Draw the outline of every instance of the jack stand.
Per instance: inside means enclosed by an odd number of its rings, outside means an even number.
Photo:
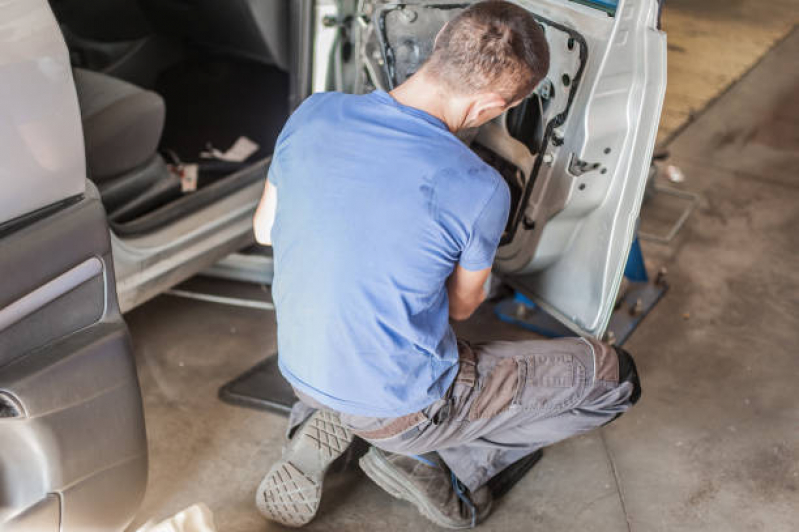
[[[623,345],[647,314],[652,310],[668,289],[668,285],[665,278],[665,270],[661,270],[652,282],[649,278],[646,269],[638,237],[637,236],[632,245],[624,273],[624,280],[605,334],[603,340],[612,345]],[[494,310],[497,317],[503,321],[519,326],[550,338],[576,336],[576,334],[523,295],[517,292],[511,297],[507,298],[496,305]]]

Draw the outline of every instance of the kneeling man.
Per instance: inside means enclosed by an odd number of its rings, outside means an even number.
[[[430,58],[417,73],[390,93],[378,90],[364,95],[325,93],[312,95],[290,117],[276,144],[265,192],[255,218],[256,238],[273,246],[275,270],[273,292],[278,324],[279,368],[300,399],[290,416],[290,439],[282,457],[267,474],[256,495],[259,508],[267,518],[297,527],[311,521],[318,508],[325,471],[357,435],[373,445],[359,463],[368,476],[393,496],[412,502],[428,519],[445,528],[469,528],[487,517],[503,475],[526,465],[542,447],[605,424],[623,413],[641,395],[634,364],[627,354],[596,341],[579,338],[470,345],[457,339],[448,321],[467,319],[485,298],[484,288],[509,211],[510,193],[502,177],[454,135],[461,130],[478,127],[524,100],[548,72],[549,52],[542,28],[526,10],[505,1],[490,1],[472,5],[447,24],[438,35]]]

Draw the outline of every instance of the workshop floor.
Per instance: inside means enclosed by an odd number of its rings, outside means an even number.
[[[671,162],[680,166],[688,177],[681,188],[701,193],[702,201],[677,239],[671,245],[644,245],[650,266],[666,265],[671,290],[626,345],[638,361],[644,389],[642,403],[610,427],[548,448],[541,463],[500,503],[482,531],[681,531],[685,530],[786,532],[799,530],[799,225],[799,29],[786,38],[670,143]],[[135,527],[148,519],[160,520],[200,500],[212,508],[220,532],[278,530],[260,518],[253,504],[253,491],[273,460],[279,456],[285,420],[279,416],[224,404],[216,398],[217,388],[273,351],[275,344],[274,316],[270,312],[242,309],[162,296],[127,315],[134,340],[144,397],[151,458],[149,488]],[[389,497],[356,470],[330,478],[319,516],[309,530],[358,531],[432,529],[410,506]],[[522,338],[533,335],[498,322],[486,308],[459,328],[459,333],[471,339]],[[268,300],[267,290],[196,278],[193,287]],[[655,197],[651,213],[663,198]]]
[[[668,37],[668,86],[658,136],[658,144],[667,142],[684,127],[711,101],[748,71],[758,60],[799,22],[799,0],[683,0],[666,0],[662,18],[662,26]]]

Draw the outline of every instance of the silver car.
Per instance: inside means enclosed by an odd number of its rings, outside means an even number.
[[[262,191],[273,143],[289,111],[313,91],[335,90],[359,93],[393,87],[415,72],[430,51],[435,32],[469,2],[427,1],[397,3],[371,0],[51,0],[0,0],[0,407],[0,527],[4,530],[122,530],[132,519],[143,496],[147,475],[147,449],[140,393],[124,313],[233,252],[252,245],[251,215]],[[520,106],[461,139],[503,174],[512,191],[513,209],[496,260],[495,271],[576,332],[600,338],[607,326],[637,224],[665,90],[666,41],[660,29],[658,0],[519,0],[543,25],[553,54],[550,74]],[[265,271],[272,260],[263,249],[251,248],[245,256]]]

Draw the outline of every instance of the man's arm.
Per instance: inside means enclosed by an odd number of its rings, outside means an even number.
[[[469,318],[486,297],[484,286],[491,272],[491,268],[475,271],[471,271],[457,265],[448,280],[447,286],[449,301],[449,316],[455,320],[465,320]]]
[[[271,245],[271,231],[274,224],[277,202],[277,188],[268,180],[264,192],[257,208],[254,218],[253,223],[255,238],[258,243],[262,245]]]
[[[497,185],[474,223],[469,240],[462,252],[458,263],[447,281],[450,317],[456,320],[466,320],[486,298],[486,290],[484,286],[489,276],[500,239],[508,218],[510,205],[510,193],[508,187],[497,173],[496,177]]]

